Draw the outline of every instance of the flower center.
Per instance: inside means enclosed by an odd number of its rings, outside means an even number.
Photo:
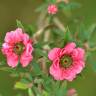
[[[72,58],[70,56],[66,55],[65,55],[61,58],[60,62],[60,66],[65,68],[69,68],[72,64]]]
[[[24,47],[23,43],[19,42],[21,43],[16,43],[14,47],[14,52],[19,55],[21,55],[22,51],[23,53]]]

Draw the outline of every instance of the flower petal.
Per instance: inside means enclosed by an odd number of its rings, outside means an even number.
[[[12,49],[13,51],[12,47],[13,46],[11,46],[7,43],[3,43],[2,47],[1,51],[2,49],[3,54],[7,55],[8,54],[12,53]]]
[[[62,80],[66,79],[64,80],[72,81],[76,76],[76,75],[75,71],[70,68],[66,69],[63,69],[62,72],[62,76],[61,74]]]
[[[26,45],[26,49],[25,50],[21,56],[20,61],[22,65],[22,67],[25,67],[32,61],[33,57],[31,54],[32,54],[33,48],[31,44],[30,43]]]
[[[7,61],[8,65],[12,67],[13,68],[17,66],[18,62],[18,56],[16,54],[12,53],[13,54],[7,55]]]
[[[80,48],[77,48],[78,52],[78,57],[79,59],[83,59],[84,61],[84,57],[85,53],[84,49]]]
[[[27,44],[29,40],[29,37],[25,32],[22,36],[23,42],[25,46]]]
[[[62,49],[67,52],[66,53],[66,54],[70,54],[76,46],[76,44],[72,42],[68,44]]]
[[[73,64],[73,70],[74,70],[76,74],[78,74],[82,71],[85,66],[85,65],[84,61],[75,61]]]
[[[55,58],[59,56],[59,53],[61,49],[59,48],[53,48],[48,54],[48,58],[53,61]]]
[[[21,28],[17,28],[16,30],[9,32],[7,32],[5,38],[5,42],[13,44],[14,43],[16,43],[22,41],[22,37],[21,39],[22,33],[22,29]]]
[[[84,56],[85,54],[84,49],[80,48],[76,48],[72,51],[71,55],[74,61],[83,60],[84,60]]]
[[[59,60],[57,58],[50,67],[50,71],[49,69],[50,74],[54,77],[55,80],[60,80],[61,76],[61,71],[59,67]]]

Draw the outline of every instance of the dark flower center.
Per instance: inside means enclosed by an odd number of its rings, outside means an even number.
[[[20,43],[16,43],[14,47],[14,52],[19,55],[21,55],[21,54],[24,50],[24,45],[21,41]]]
[[[69,68],[72,64],[72,60],[71,56],[65,55],[61,58],[60,62],[60,66],[65,68]]]

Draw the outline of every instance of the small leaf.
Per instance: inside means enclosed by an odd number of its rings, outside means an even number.
[[[58,4],[59,8],[66,10],[64,11],[68,11],[79,8],[82,6],[80,4],[75,2],[71,2],[67,4],[63,2],[62,2]]]
[[[0,70],[10,72],[14,72],[15,70],[15,69],[7,67],[1,67]]]
[[[43,96],[50,96],[47,91],[43,90],[42,95]]]
[[[35,48],[35,52],[38,57],[42,57],[43,56],[47,58],[47,53],[45,52],[41,49],[37,48],[36,50]]]
[[[16,82],[15,86],[13,86],[17,89],[21,89],[24,90],[28,88],[27,84],[20,82]]]
[[[83,23],[79,25],[78,32],[78,39],[82,41],[83,42],[87,41],[88,39],[88,35],[89,35],[87,30],[86,29],[84,24]]]
[[[87,59],[89,64],[92,66],[94,72],[96,72],[96,50],[93,52],[91,52]]]
[[[39,75],[43,74],[42,73],[42,71],[39,64],[34,61],[32,62],[33,68],[33,74],[34,76]]]
[[[57,96],[65,96],[67,91],[67,81],[63,81],[65,82],[62,82],[60,86],[56,95]]]
[[[34,96],[33,92],[31,88],[28,88],[28,93],[29,95],[27,96]]]
[[[96,24],[92,24],[87,31],[88,31],[88,40],[91,39],[93,32],[95,32],[96,30]]]
[[[56,3],[56,0],[50,0],[52,4],[53,3]]]
[[[24,29],[24,27],[22,23],[20,22],[22,21],[16,20],[17,24],[18,27]]]
[[[68,27],[67,27],[64,37],[64,44],[65,46],[68,42],[72,41],[72,36]]]
[[[32,25],[28,25],[23,23],[20,22],[22,21],[16,20],[17,24],[18,27],[21,28],[27,33],[31,36],[33,35],[33,33],[34,29]]]

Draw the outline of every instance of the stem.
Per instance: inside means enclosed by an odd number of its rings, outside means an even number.
[[[30,96],[34,96],[34,95],[31,88],[28,88],[28,95]]]
[[[96,47],[92,47],[94,48],[89,48],[88,51],[96,51]]]
[[[56,25],[61,31],[65,32],[66,30],[64,26],[57,17],[54,17],[53,21]]]

